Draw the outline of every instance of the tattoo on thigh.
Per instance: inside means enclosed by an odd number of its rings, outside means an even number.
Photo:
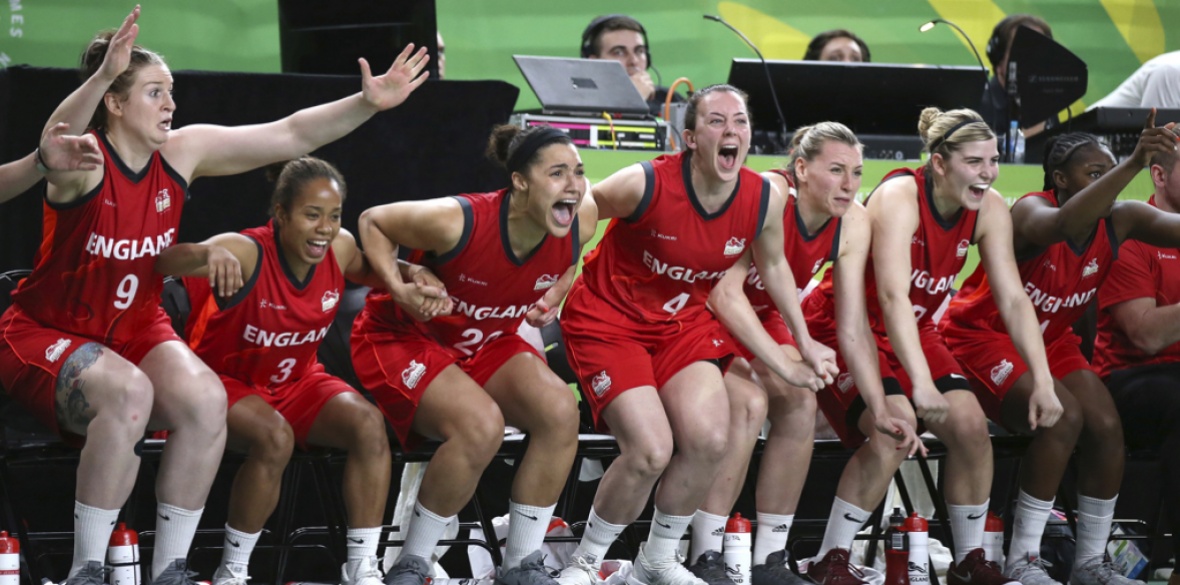
[[[80,376],[93,365],[103,353],[101,344],[91,342],[83,345],[67,358],[58,376],[55,390],[57,413],[58,418],[65,428],[74,431],[85,429],[93,415],[90,404],[85,395],[85,381]]]

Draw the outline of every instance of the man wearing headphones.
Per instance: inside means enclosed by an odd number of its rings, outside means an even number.
[[[1027,27],[1051,39],[1053,35],[1051,28],[1045,20],[1037,16],[1029,14],[1012,14],[998,22],[986,47],[986,54],[993,68],[994,75],[987,82],[978,112],[998,135],[1004,135],[1010,130],[1012,98],[1007,91],[1008,63],[1012,42],[1019,27]],[[1025,136],[1031,136],[1045,130],[1045,123],[1041,122],[1032,127],[1023,129]]]
[[[585,29],[582,35],[580,53],[582,58],[595,59],[612,59],[620,62],[624,67],[632,82],[648,104],[650,112],[654,115],[660,115],[668,93],[668,88],[656,85],[647,70],[651,65],[651,57],[649,52],[646,31],[640,23],[631,17],[620,14],[611,14],[594,18]],[[683,101],[679,95],[673,93],[673,102]],[[656,69],[657,79],[659,74]]]

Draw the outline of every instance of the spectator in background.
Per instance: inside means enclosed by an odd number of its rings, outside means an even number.
[[[590,22],[584,30],[580,48],[580,57],[591,59],[613,59],[621,63],[642,97],[646,100],[652,115],[659,115],[668,95],[668,88],[659,85],[653,81],[647,69],[652,68],[646,32],[643,26],[636,20],[623,14],[611,14],[597,17]],[[677,94],[673,94],[672,102],[680,102],[684,100]],[[657,80],[660,75],[656,69]]]
[[[862,39],[850,31],[842,29],[835,29],[820,33],[811,40],[803,57],[804,61],[871,62],[871,55],[868,46]]]
[[[1053,38],[1051,27],[1043,18],[1029,14],[1012,14],[1001,20],[994,29],[985,51],[994,73],[985,86],[984,93],[980,104],[979,113],[997,135],[1003,136],[1009,131],[1011,123],[1010,117],[1012,101],[1007,89],[1008,63],[1012,43],[1019,26],[1027,27],[1051,39]],[[1025,136],[1031,136],[1045,130],[1045,123],[1023,129]]]
[[[1135,107],[1180,108],[1180,51],[1172,51],[1148,60],[1112,92],[1090,107]]]

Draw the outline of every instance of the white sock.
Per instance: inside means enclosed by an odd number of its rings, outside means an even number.
[[[612,524],[600,518],[592,505],[582,537],[573,556],[582,558],[594,566],[598,568],[611,545],[627,526]]]
[[[347,561],[353,561],[376,556],[379,539],[380,541],[381,526],[376,527],[362,528],[348,527],[346,535]]]
[[[555,504],[543,507],[525,505],[510,501],[509,506],[509,532],[507,539],[502,568],[506,570],[518,567],[526,556],[540,549],[551,520],[555,508]]]
[[[986,501],[977,505],[947,505],[955,547],[954,558],[956,563],[962,562],[968,553],[977,548],[982,548],[983,534],[990,501]]]
[[[691,560],[693,561],[707,551],[722,552],[726,520],[726,517],[709,513],[698,509],[693,516],[691,523],[692,528],[691,539]]]
[[[185,561],[204,509],[189,510],[161,502],[157,506],[157,527],[151,574],[153,582],[170,564],[179,559]]]
[[[872,514],[836,496],[833,503],[823,541],[818,554],[821,558],[833,549],[838,549],[850,550],[856,534]]]
[[[222,565],[236,564],[247,568],[253,550],[262,532],[254,533],[244,533],[233,528],[227,523],[225,527],[225,541],[223,547]]]
[[[416,502],[410,522],[405,534],[405,541],[398,560],[408,555],[414,555],[430,561],[435,549],[452,517],[444,518],[424,508],[421,504]]]
[[[651,529],[646,543],[643,548],[643,553],[650,566],[657,566],[669,560],[675,562],[681,539],[685,534],[694,516],[674,516],[663,513],[656,507],[653,513]]]
[[[778,551],[785,550],[787,543],[790,529],[793,523],[794,515],[783,515],[758,512],[756,515],[757,523],[752,560],[752,565],[766,564],[768,555]]]
[[[111,535],[114,529],[120,510],[106,510],[86,505],[75,500],[74,517],[74,533],[75,531],[73,560],[68,576],[73,576],[90,561],[94,561],[105,564],[107,551]]]
[[[1017,501],[1011,541],[1008,554],[1009,564],[1017,560],[1025,559],[1030,552],[1039,557],[1042,537],[1053,503],[1052,499],[1048,501],[1040,500],[1028,494],[1024,490],[1020,490]]]
[[[1104,552],[1110,533],[1117,496],[1108,500],[1099,499],[1079,494],[1078,499],[1077,522],[1077,532],[1074,567],[1078,567],[1096,558],[1101,559]]]

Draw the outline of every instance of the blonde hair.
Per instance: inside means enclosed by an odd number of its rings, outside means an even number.
[[[800,127],[795,132],[789,148],[790,155],[788,168],[793,169],[796,161],[801,158],[811,162],[822,150],[824,145],[829,141],[839,142],[855,148],[859,151],[863,151],[863,146],[855,134],[846,126],[838,122],[824,121],[813,125]]]
[[[966,143],[988,140],[996,138],[995,134],[978,113],[970,109],[957,109],[944,112],[935,107],[929,107],[922,110],[918,124],[918,131],[927,151],[932,155],[941,154],[945,159]]]

